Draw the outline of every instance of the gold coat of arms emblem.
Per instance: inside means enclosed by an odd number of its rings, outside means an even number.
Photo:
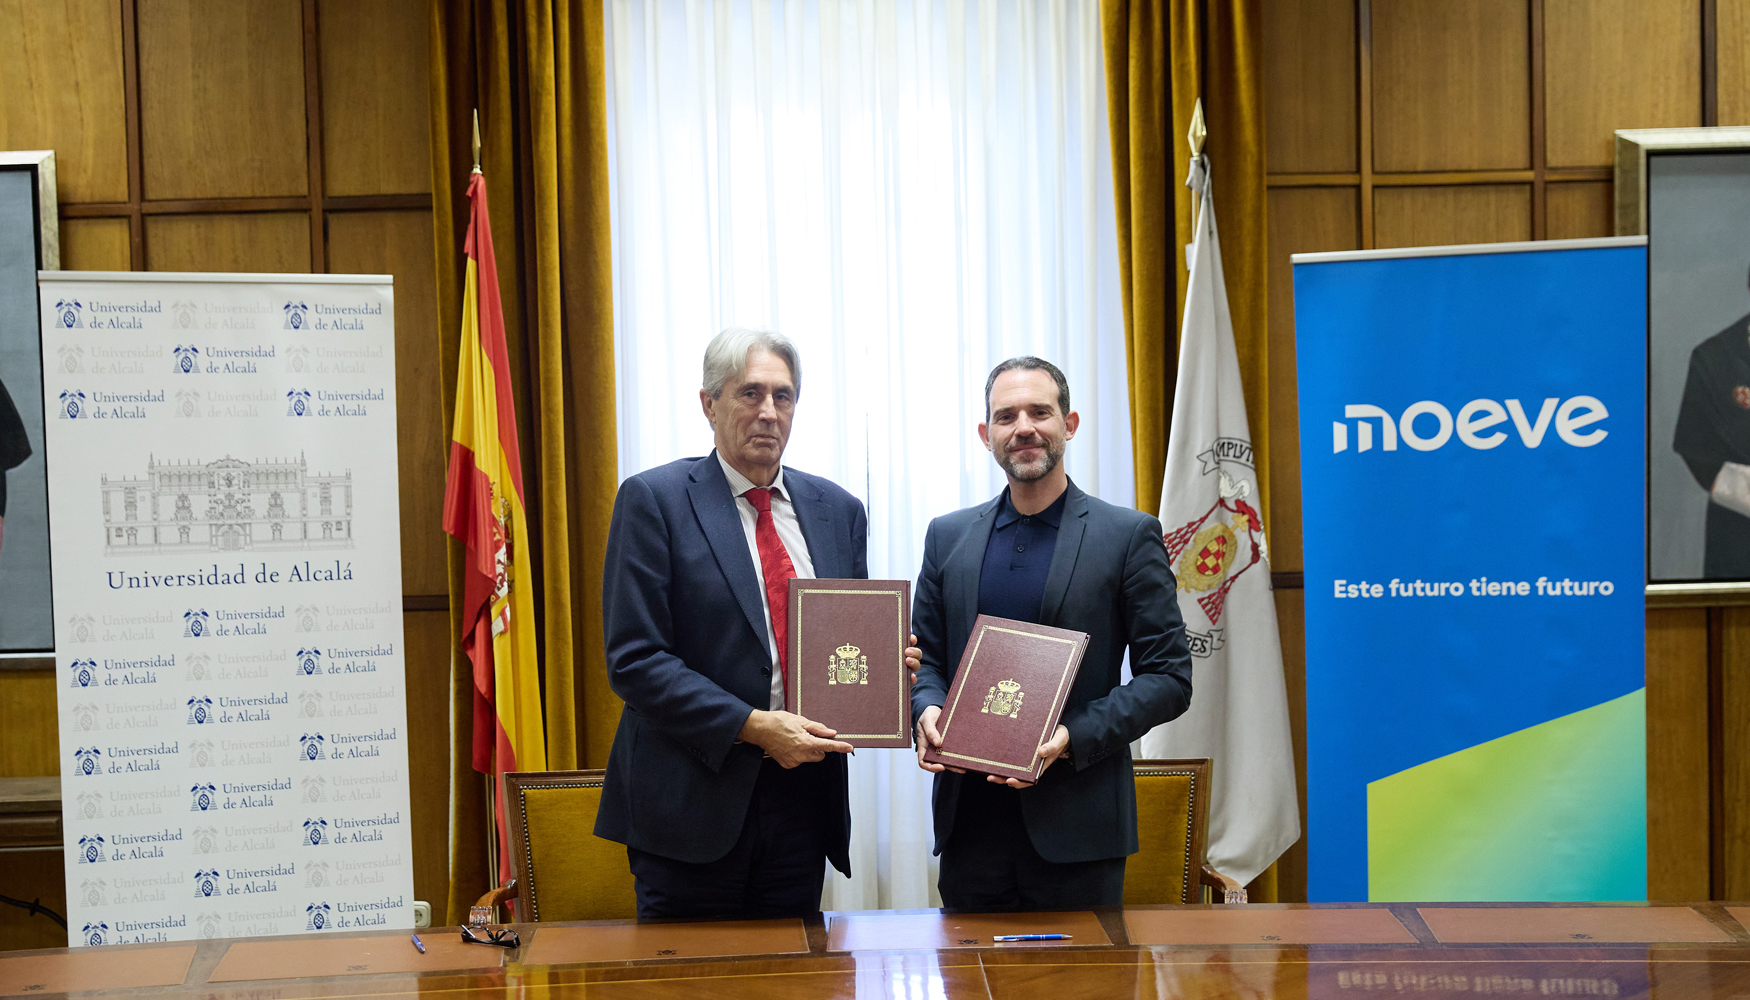
[[[989,688],[981,709],[981,713],[1005,715],[1011,718],[1018,717],[1025,694],[1013,679],[1006,679]]]
[[[846,643],[833,651],[829,658],[829,684],[859,684],[866,685],[868,669],[867,656],[861,653],[859,647]]]

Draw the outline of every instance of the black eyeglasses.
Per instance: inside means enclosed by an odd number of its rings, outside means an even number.
[[[475,943],[510,948],[520,947],[520,939],[516,931],[511,928],[492,930],[481,929],[485,936],[477,936],[474,930],[468,926],[461,925],[461,936],[464,943]]]

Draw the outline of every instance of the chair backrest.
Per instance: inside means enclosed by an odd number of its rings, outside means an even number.
[[[1210,758],[1189,759],[1142,759],[1134,761],[1139,852],[1127,860],[1123,901],[1130,905],[1202,902],[1200,875],[1206,852],[1211,765]]]
[[[636,917],[636,901],[625,846],[598,838],[592,833],[600,803],[604,771],[598,770],[517,772],[504,774],[506,821],[510,834],[510,874],[517,879],[519,920],[586,920]]]

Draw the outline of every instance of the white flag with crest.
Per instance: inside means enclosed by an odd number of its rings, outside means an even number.
[[[1300,829],[1286,692],[1261,506],[1205,157],[1192,159],[1189,184],[1202,197],[1194,239],[1160,515],[1193,656],[1193,698],[1185,715],[1143,736],[1142,755],[1151,758],[1213,758],[1208,861],[1219,872],[1243,884],[1249,883],[1300,837]]]

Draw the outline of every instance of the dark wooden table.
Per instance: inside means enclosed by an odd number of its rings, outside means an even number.
[[[404,933],[309,935],[0,954],[0,996],[33,996],[107,990],[110,996],[198,997],[204,1000],[313,1000],[319,998],[476,996],[507,1000],[753,997],[768,1000],[877,997],[901,1000],[952,998],[1335,1000],[1418,996],[1428,1000],[1635,998],[1732,1000],[1750,995],[1750,907],[1702,904],[1366,904],[1152,907],[1059,914],[955,915],[932,910],[828,913],[807,921],[640,925],[625,921],[515,925],[523,944],[513,951],[462,943],[455,927],[421,931],[428,951],[421,956]],[[1070,942],[995,944],[993,933],[1075,933]]]

